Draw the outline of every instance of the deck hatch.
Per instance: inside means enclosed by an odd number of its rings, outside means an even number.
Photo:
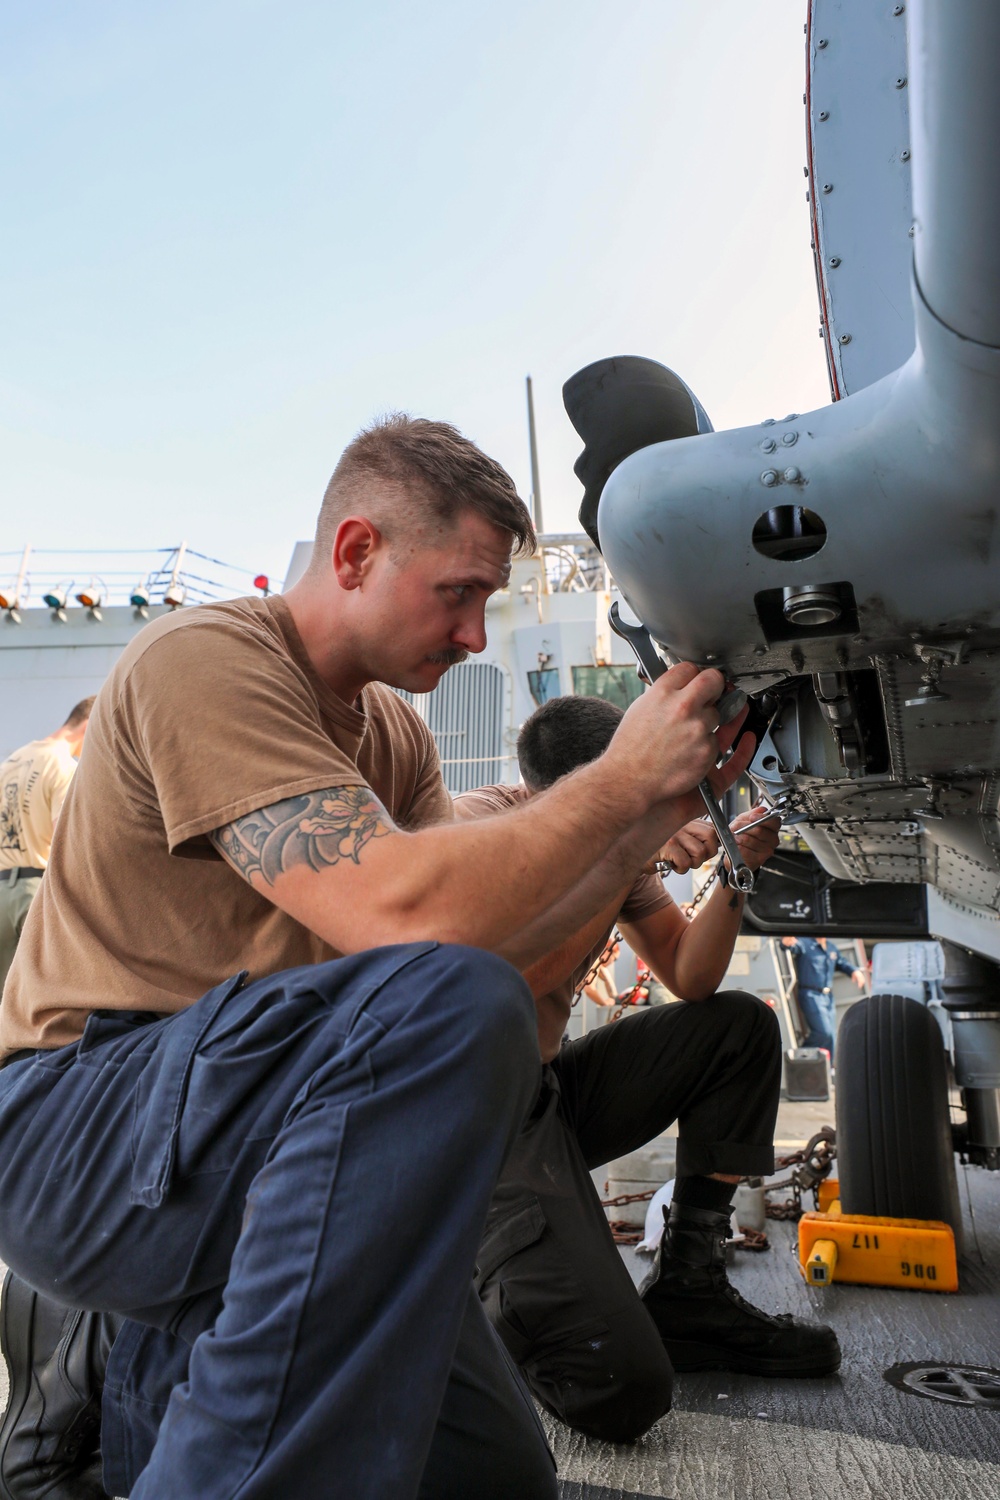
[[[1000,1369],[951,1364],[917,1363],[895,1364],[885,1372],[885,1379],[903,1392],[956,1405],[1000,1411]]]

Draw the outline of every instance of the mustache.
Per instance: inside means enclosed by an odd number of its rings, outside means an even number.
[[[432,664],[450,666],[458,664],[468,659],[469,651],[459,648],[453,648],[429,654],[425,659]]]

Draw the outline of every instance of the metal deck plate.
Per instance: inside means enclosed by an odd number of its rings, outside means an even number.
[[[1000,1370],[963,1365],[945,1365],[922,1362],[913,1362],[894,1366],[885,1373],[885,1378],[902,1392],[956,1405],[1000,1411]]]

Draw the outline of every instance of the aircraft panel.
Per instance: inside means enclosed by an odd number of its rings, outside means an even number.
[[[807,27],[807,141],[810,208],[822,327],[834,400],[871,384],[904,364],[915,343],[910,288],[912,255],[910,161],[905,5],[888,3],[859,5],[848,0],[812,0]]]

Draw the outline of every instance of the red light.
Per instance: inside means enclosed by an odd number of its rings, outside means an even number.
[[[269,592],[269,579],[267,575],[261,574],[254,577],[254,587],[264,592],[265,594]]]

